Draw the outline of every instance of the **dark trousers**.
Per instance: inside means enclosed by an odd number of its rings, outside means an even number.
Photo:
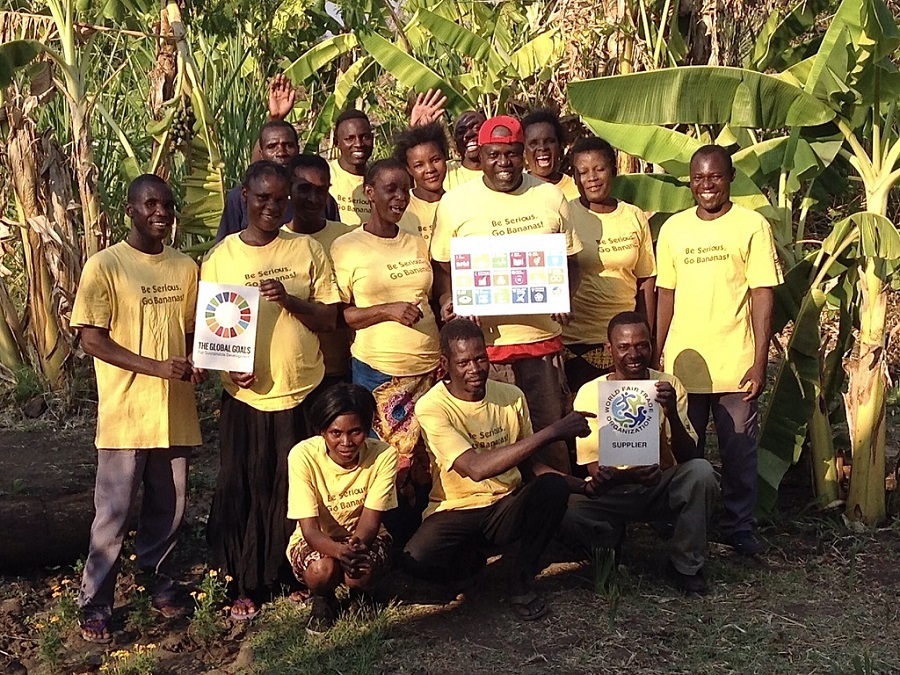
[[[720,523],[721,534],[727,536],[740,531],[752,530],[755,525],[754,512],[758,494],[757,475],[757,459],[759,422],[757,401],[744,401],[745,392],[688,395],[688,416],[699,437],[699,448],[704,450],[707,425],[711,413],[715,424],[722,466],[721,492],[725,513]]]
[[[503,546],[519,541],[516,563],[516,572],[531,580],[539,571],[539,558],[556,532],[566,510],[569,492],[566,480],[558,474],[543,474],[490,506],[479,508],[438,512],[427,517],[408,543],[401,560],[407,571],[416,576],[438,582],[451,582],[468,576],[472,571],[472,563],[478,551],[490,545]]]

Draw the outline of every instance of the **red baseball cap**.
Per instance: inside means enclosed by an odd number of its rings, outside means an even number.
[[[520,122],[511,116],[503,115],[490,118],[481,125],[478,135],[478,145],[495,144],[499,143],[504,144],[524,143],[524,134]],[[498,127],[504,127],[509,131],[509,135],[494,135]]]

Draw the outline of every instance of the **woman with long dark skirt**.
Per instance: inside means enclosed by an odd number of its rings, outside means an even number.
[[[324,378],[324,365],[316,333],[334,330],[339,298],[328,256],[314,239],[282,230],[281,223],[290,190],[290,178],[284,168],[263,160],[252,164],[245,175],[243,190],[250,222],[246,230],[227,237],[211,250],[201,268],[201,280],[234,285],[259,286],[260,300],[253,372],[247,373],[222,373],[223,391],[219,424],[220,440],[220,471],[207,527],[213,567],[234,578],[231,618],[239,622],[257,615],[261,602],[293,577],[283,555],[294,526],[287,519],[287,455],[293,446],[310,435],[306,419],[306,399]]]

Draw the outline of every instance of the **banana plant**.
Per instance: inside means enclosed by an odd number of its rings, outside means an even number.
[[[408,19],[393,11],[392,18],[397,30],[387,31],[376,21],[369,25],[348,23],[349,31],[325,38],[286,67],[284,72],[295,84],[310,87],[323,80],[323,73],[340,72],[335,78],[334,91],[326,100],[306,139],[306,145],[315,145],[342,109],[340,101],[361,93],[382,73],[387,73],[406,88],[421,92],[431,88],[439,88],[448,97],[447,108],[452,115],[468,109],[482,109],[488,116],[505,111],[511,97],[520,96],[527,99],[533,96],[533,84],[548,80],[563,56],[564,46],[557,30],[543,28],[546,22],[544,3],[534,3],[523,12],[516,2],[502,2],[495,4],[419,0],[402,5]]]
[[[812,346],[820,343],[818,316],[848,279],[856,280],[856,293],[842,295],[858,303],[845,314],[859,317],[858,358],[850,364],[846,409],[850,430],[853,467],[847,516],[870,524],[884,517],[885,314],[887,285],[893,277],[900,252],[896,227],[886,217],[887,195],[900,178],[900,143],[895,114],[900,82],[890,58],[900,44],[896,20],[881,0],[844,0],[813,55],[774,77],[745,69],[688,67],[574,83],[568,87],[571,107],[592,120],[588,123],[622,149],[660,165],[676,177],[683,177],[691,151],[710,128],[731,131],[732,135],[783,134],[771,147],[761,147],[735,154],[737,201],[759,198],[751,189],[740,195],[741,181],[768,183],[765,153],[781,152],[778,183],[768,189],[786,195],[806,181],[800,201],[800,217],[788,216],[794,199],[780,199],[755,208],[782,227],[774,227],[783,260],[792,266],[786,278],[798,286],[779,292],[780,311],[795,324],[772,400],[765,422],[760,445],[761,507],[772,507],[777,486],[787,467],[797,460],[812,419],[814,440],[828,429],[827,407],[822,405],[823,385],[834,383],[834,363],[844,352],[823,354]],[[810,259],[805,256],[804,219],[815,198],[807,180],[841,161],[858,173],[864,189],[866,211],[842,220]],[[816,459],[824,502],[836,492],[832,459],[824,453]]]

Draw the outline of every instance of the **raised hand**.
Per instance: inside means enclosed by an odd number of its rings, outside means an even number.
[[[410,127],[428,124],[440,120],[445,110],[444,106],[446,105],[448,98],[442,94],[440,89],[429,89],[425,94],[419,93],[410,115]]]
[[[273,77],[269,84],[267,106],[270,120],[284,120],[293,108],[296,101],[296,91],[288,78],[284,75],[280,73]]]

